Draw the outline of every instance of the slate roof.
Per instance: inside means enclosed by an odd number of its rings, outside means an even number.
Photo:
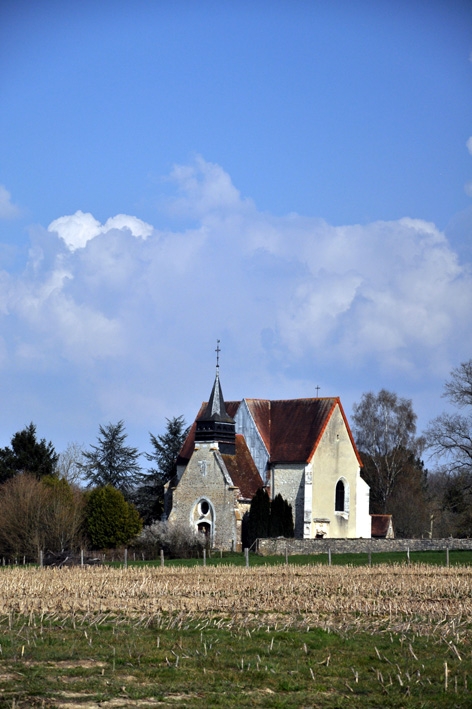
[[[208,404],[201,411],[197,417],[197,421],[216,421],[230,423],[234,423],[234,419],[229,415],[226,409],[219,377],[219,371],[217,367],[215,380],[213,386]]]
[[[263,482],[253,460],[244,438],[241,434],[236,434],[236,455],[230,455],[222,454],[225,465],[233,482],[240,490],[240,497],[247,500],[251,500],[259,488],[263,487]]]

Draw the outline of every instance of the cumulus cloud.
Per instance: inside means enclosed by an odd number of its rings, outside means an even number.
[[[321,220],[292,214],[281,218],[260,211],[233,186],[230,176],[220,167],[199,158],[190,165],[174,167],[171,177],[178,193],[170,206],[196,219],[193,229],[161,231],[135,217],[118,215],[101,224],[93,215],[81,212],[56,219],[38,235],[22,276],[0,273],[0,323],[12,325],[5,351],[23,360],[49,362],[52,369],[67,361],[95,382],[93,395],[114,408],[115,418],[128,417],[135,400],[137,411],[152,409],[162,417],[180,413],[208,392],[195,383],[202,371],[208,380],[208,361],[204,368],[196,366],[195,353],[211,347],[218,336],[225,340],[226,356],[239,364],[244,382],[236,395],[274,396],[295,394],[283,386],[290,370],[302,380],[316,366],[317,378],[350,370],[365,391],[375,370],[415,379],[436,368],[445,376],[451,365],[470,355],[472,344],[472,276],[469,266],[460,263],[444,234],[428,221],[410,218],[359,225],[333,226]],[[56,232],[69,248],[59,248]]]
[[[113,229],[123,230],[124,229],[129,230],[133,236],[145,239],[152,233],[153,227],[134,216],[120,214],[108,219],[104,225],[94,218],[92,214],[83,212],[79,210],[74,214],[60,217],[52,222],[48,227],[48,231],[57,233],[63,240],[71,251],[85,247],[88,241],[93,239],[100,234],[105,233]]]
[[[0,218],[5,219],[9,219],[17,217],[20,215],[20,210],[18,206],[12,203],[11,199],[11,195],[9,191],[2,185],[0,185]]]

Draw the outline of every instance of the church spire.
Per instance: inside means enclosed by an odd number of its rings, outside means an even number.
[[[235,443],[235,420],[227,413],[221,386],[219,372],[219,355],[221,351],[219,345],[221,341],[217,340],[217,346],[216,351],[217,355],[215,379],[208,402],[202,414],[197,418],[196,425],[196,431],[195,442],[218,442],[221,452],[234,453]]]

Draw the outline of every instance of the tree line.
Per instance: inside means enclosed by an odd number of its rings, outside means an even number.
[[[39,550],[60,551],[85,547],[100,549],[125,545],[145,527],[162,518],[165,486],[176,472],[176,460],[188,432],[184,419],[180,416],[167,420],[165,434],[157,436],[150,434],[151,452],[144,453],[149,465],[146,471],[141,468],[139,450],[128,445],[124,422],[100,426],[96,442],[86,450],[74,443],[59,455],[52,443],[38,437],[33,422],[12,436],[10,445],[0,450],[0,556],[24,556],[32,560],[38,557]],[[370,486],[371,513],[389,513],[393,515],[396,534],[401,537],[472,537],[472,359],[454,368],[445,384],[444,396],[452,408],[431,421],[421,437],[416,434],[416,417],[412,402],[384,389],[377,393],[368,392],[353,406],[352,429],[363,463],[361,474]],[[292,510],[283,498],[271,500],[261,489],[254,499],[245,529],[248,542],[259,536],[293,536]],[[427,451],[435,466],[432,472],[425,467],[424,455]]]
[[[35,424],[31,423],[12,437],[10,446],[0,449],[0,556],[10,558],[24,557],[29,560],[36,560],[41,550],[59,552],[87,547],[93,549],[115,548],[127,544],[140,533],[142,526],[162,517],[165,485],[175,472],[176,459],[188,431],[182,416],[167,420],[166,432],[160,436],[149,435],[153,451],[145,455],[151,466],[144,472],[139,466],[139,450],[128,445],[124,422],[100,426],[96,444],[86,451],[76,444],[70,444],[64,453],[58,455],[52,443],[37,437]]]
[[[454,368],[445,384],[443,396],[451,409],[432,419],[421,436],[416,435],[416,417],[411,400],[402,398],[384,389],[377,394],[370,392],[364,394],[359,403],[355,404],[352,418],[353,432],[363,463],[362,475],[370,486],[371,513],[392,513],[396,535],[402,537],[472,537],[472,358]],[[425,467],[424,454],[435,468],[430,471]]]

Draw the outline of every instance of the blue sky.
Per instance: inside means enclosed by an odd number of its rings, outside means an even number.
[[[321,395],[340,395],[348,414],[364,392],[385,387],[413,400],[420,428],[445,407],[440,392],[451,368],[472,357],[472,5],[458,0],[439,0],[191,2],[4,0],[0,6],[0,387],[0,446],[29,421],[60,451],[70,442],[93,443],[100,423],[125,419],[130,443],[148,450],[148,432],[161,433],[167,417],[182,414],[190,421],[209,392],[214,374],[216,339],[221,339],[221,378],[226,398],[285,398]]]

